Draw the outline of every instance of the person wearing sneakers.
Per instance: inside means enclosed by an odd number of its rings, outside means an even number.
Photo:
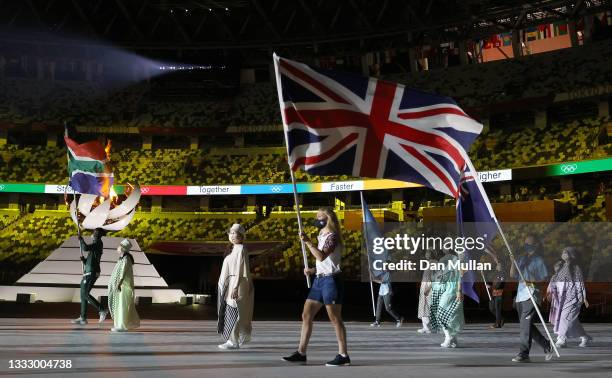
[[[389,272],[384,272],[382,279],[378,280],[375,279],[374,281],[380,283],[379,291],[378,296],[376,308],[376,315],[374,323],[371,324],[372,327],[380,327],[381,325],[382,310],[385,308],[387,313],[392,316],[398,328],[402,326],[404,319],[403,317],[396,313],[392,306],[392,301],[393,295],[391,281]]]
[[[541,302],[540,297],[540,292],[535,283],[544,281],[548,275],[548,271],[541,256],[538,253],[539,247],[534,235],[527,235],[524,242],[524,253],[516,259],[516,264],[512,264],[510,271],[510,276],[515,279],[520,277],[515,267],[517,264],[521,271],[525,280],[519,282],[515,301],[520,323],[520,352],[511,360],[514,362],[530,362],[529,355],[533,339],[542,347],[545,353],[545,360],[550,360],[553,355],[553,349],[550,341],[546,339],[535,325],[535,323],[538,317],[533,303],[530,297],[530,291],[537,304]]]
[[[424,270],[423,273],[419,292],[419,296],[418,311],[417,316],[422,322],[422,328],[417,330],[418,333],[431,333],[429,326],[430,296],[431,292],[432,280],[432,270]],[[425,259],[430,263],[436,262],[433,256],[433,251],[429,250],[425,250]]]
[[[567,338],[578,337],[581,339],[580,347],[586,347],[589,342],[592,338],[586,333],[579,319],[580,312],[583,304],[588,308],[589,303],[586,297],[586,293],[582,271],[576,262],[576,251],[574,247],[567,247],[563,249],[561,257],[563,262],[558,272],[553,277],[549,285],[549,292],[551,295],[551,302],[556,304],[555,312],[551,311],[551,315],[555,318],[550,320],[554,327],[554,331],[557,335],[556,346],[562,348],[567,346]]]
[[[80,317],[71,321],[71,323],[76,324],[83,325],[87,324],[87,304],[90,303],[99,312],[99,324],[105,320],[108,313],[103,307],[90,293],[94,285],[100,274],[100,262],[103,251],[103,246],[102,237],[105,231],[100,228],[96,228],[92,234],[92,244],[87,244],[79,233],[79,239],[81,250],[89,252],[87,257],[80,256],[83,264],[83,276],[80,285],[80,297],[81,301],[80,312]]]
[[[458,347],[457,336],[464,324],[463,297],[461,286],[461,270],[449,268],[458,262],[459,257],[452,250],[448,248],[444,250],[445,255],[438,261],[448,268],[435,271],[432,281],[429,316],[430,320],[430,328],[432,332],[437,333],[441,331],[445,334],[445,340],[439,345],[443,348],[454,348]]]
[[[218,325],[218,333],[222,334],[225,343],[217,346],[221,349],[226,350],[238,349],[243,345],[251,340],[253,310],[254,306],[254,289],[247,251],[243,244],[246,232],[243,226],[239,224],[233,224],[228,233],[230,245],[224,259],[218,283],[218,314],[219,318]]]
[[[341,366],[350,365],[351,362],[347,352],[346,331],[341,315],[344,288],[343,279],[341,274],[340,265],[343,246],[339,223],[336,214],[329,208],[321,208],[317,213],[314,224],[320,231],[315,245],[303,232],[299,236],[316,260],[316,269],[305,268],[304,275],[316,274],[312,287],[305,302],[302,315],[302,324],[300,340],[298,348],[292,355],[281,358],[285,361],[295,363],[306,363],[307,359],[306,354],[308,344],[313,328],[313,319],[324,305],[329,318],[334,327],[338,345],[338,354],[334,359],[326,363],[326,366]]]

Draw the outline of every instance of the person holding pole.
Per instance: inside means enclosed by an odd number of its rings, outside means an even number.
[[[394,309],[392,304],[393,298],[392,284],[389,272],[385,272],[382,278],[374,281],[380,284],[376,308],[375,322],[370,325],[373,327],[380,327],[383,307],[389,315],[395,320],[395,326],[398,328],[402,326],[404,319]]]
[[[300,237],[310,252],[316,258],[316,268],[305,268],[303,273],[307,276],[312,274],[316,275],[303,309],[300,341],[297,351],[287,357],[283,357],[284,361],[296,363],[306,363],[307,359],[306,354],[307,348],[312,331],[314,318],[324,305],[334,328],[338,344],[338,355],[332,360],[326,363],[326,366],[341,366],[350,365],[351,361],[347,352],[346,331],[341,314],[344,290],[344,285],[340,267],[341,257],[343,248],[342,237],[337,216],[331,208],[321,208],[317,213],[314,225],[320,230],[317,239],[317,244],[313,243],[305,233],[301,232]]]
[[[88,252],[87,257],[81,256],[81,260],[84,266],[83,273],[83,277],[80,284],[81,309],[80,313],[80,317],[71,321],[74,324],[84,325],[87,324],[87,306],[88,302],[98,311],[100,324],[105,320],[108,313],[103,307],[90,293],[94,285],[100,274],[100,262],[103,251],[103,246],[102,237],[105,231],[100,228],[96,228],[92,235],[92,244],[87,244],[79,233],[79,238],[81,249]]]
[[[538,245],[534,235],[527,235],[524,242],[524,254],[518,257],[516,264],[513,264],[510,271],[510,276],[514,278],[519,278],[519,274],[516,267],[522,272],[522,278],[519,283],[517,291],[516,302],[516,306],[519,317],[520,325],[520,352],[511,360],[514,362],[530,362],[529,352],[531,348],[532,340],[535,340],[543,349],[545,353],[545,360],[547,361],[551,359],[553,355],[553,349],[550,341],[545,338],[535,325],[536,317],[536,309],[534,304],[530,297],[531,295],[536,303],[541,303],[541,295],[535,283],[544,281],[549,274],[542,258],[538,253]]]

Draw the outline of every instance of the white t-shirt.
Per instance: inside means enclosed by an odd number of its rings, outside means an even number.
[[[341,272],[340,265],[342,250],[342,245],[338,243],[335,243],[335,247],[332,253],[331,253],[322,261],[316,261],[316,274],[335,274]],[[318,242],[317,249],[322,251],[329,237],[333,235],[337,237],[335,233],[329,233],[317,236]]]

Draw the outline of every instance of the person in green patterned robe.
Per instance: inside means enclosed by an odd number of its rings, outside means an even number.
[[[445,340],[440,346],[444,348],[453,348],[457,347],[457,335],[464,326],[463,297],[461,289],[461,278],[462,272],[455,269],[448,269],[450,260],[456,262],[459,258],[452,250],[446,249],[443,257],[438,261],[448,268],[442,270],[438,270],[434,272],[431,288],[429,314],[430,322],[429,327],[432,332],[437,333],[441,331],[444,332]]]
[[[140,320],[135,307],[133,266],[134,262],[133,256],[129,252],[132,245],[128,239],[124,239],[120,244],[117,249],[119,256],[118,260],[111,275],[108,286],[108,305],[114,324],[111,332],[123,332],[140,326]]]

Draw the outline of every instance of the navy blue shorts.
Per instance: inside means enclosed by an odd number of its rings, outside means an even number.
[[[341,274],[336,274],[331,276],[317,277],[315,278],[307,298],[327,305],[330,304],[342,304],[344,293],[344,283]]]

